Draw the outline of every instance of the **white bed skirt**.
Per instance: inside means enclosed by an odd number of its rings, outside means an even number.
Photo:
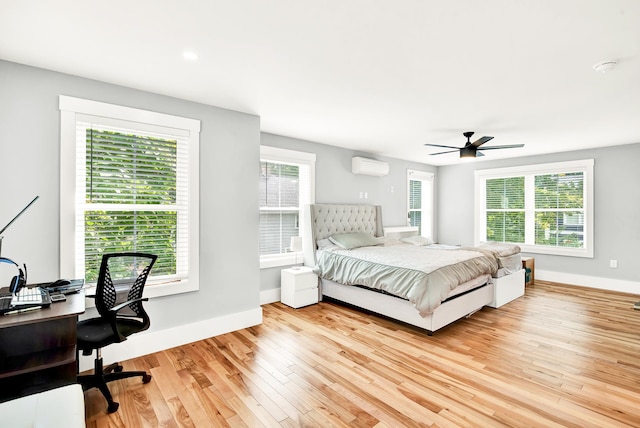
[[[429,335],[441,328],[459,319],[467,316],[477,311],[494,300],[494,285],[490,280],[490,276],[487,276],[485,285],[446,301],[439,306],[427,317],[421,317],[415,307],[408,301],[403,299],[355,286],[348,286],[320,278],[321,295],[359,307],[427,330]]]

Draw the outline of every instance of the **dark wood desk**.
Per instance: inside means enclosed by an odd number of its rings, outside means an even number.
[[[84,290],[78,293],[67,295],[67,301],[52,303],[50,307],[21,313],[0,315],[0,402],[70,384],[75,383],[77,371],[76,350],[76,327],[79,315],[85,311],[85,301]]]

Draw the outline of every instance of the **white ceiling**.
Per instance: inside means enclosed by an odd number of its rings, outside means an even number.
[[[424,147],[424,143],[463,146],[463,131],[496,137],[486,146],[525,143],[522,149],[486,151],[486,160],[640,142],[640,0],[277,0],[57,0],[0,0],[0,58],[12,61],[259,115],[262,131],[435,165],[459,163],[457,153],[430,157],[440,149]],[[594,72],[592,65],[607,60],[617,60],[617,68],[605,74]],[[196,51],[201,58],[194,62],[181,58],[184,50]]]

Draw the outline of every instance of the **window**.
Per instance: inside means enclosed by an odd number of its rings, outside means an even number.
[[[509,242],[519,244],[525,252],[563,255],[593,258],[593,160],[577,161],[509,168],[476,171],[476,244],[481,241]]]
[[[61,96],[60,103],[62,125],[61,140],[61,275],[84,279],[90,284],[97,280],[102,254],[129,251],[153,253],[159,256],[149,277],[146,295],[154,296],[194,290],[198,288],[198,169],[199,121],[74,98]]]
[[[408,221],[410,226],[417,226],[419,229],[419,234],[426,237],[433,238],[433,196],[434,174],[421,171],[407,170],[408,180]]]
[[[259,193],[260,197],[259,205],[260,215],[260,255],[262,268],[280,266],[297,263],[297,254],[292,253],[290,249],[291,237],[304,235],[301,218],[305,205],[314,203],[315,154],[282,149],[266,146],[261,146]]]

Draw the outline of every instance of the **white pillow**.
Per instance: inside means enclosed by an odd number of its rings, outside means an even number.
[[[417,236],[413,236],[401,239],[401,241],[410,244],[419,246],[423,246],[430,245],[434,244],[434,241],[430,238],[422,236],[416,235]]]
[[[327,239],[323,239],[317,240],[316,245],[317,243],[317,248],[321,250],[328,247],[332,247],[336,245],[328,238]]]
[[[382,244],[380,240],[369,234],[364,232],[358,232],[354,233],[345,233],[335,234],[329,237],[329,240],[335,244],[345,249],[352,249],[367,246],[374,246]]]
[[[382,238],[379,238],[382,245],[387,246],[391,246],[398,245],[402,244],[401,240],[397,238],[384,237],[380,237]]]

